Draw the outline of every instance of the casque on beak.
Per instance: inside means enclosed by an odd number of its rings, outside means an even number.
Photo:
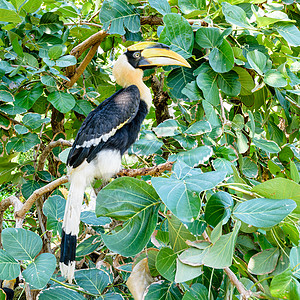
[[[140,42],[142,43],[135,44],[127,48],[129,52],[130,51],[141,51],[141,58],[138,64],[138,67],[165,66],[168,65],[177,65],[187,67],[191,67],[189,63],[179,54],[169,49],[169,46],[161,43],[153,42]]]

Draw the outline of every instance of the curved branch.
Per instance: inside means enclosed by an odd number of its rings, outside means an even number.
[[[43,151],[39,158],[38,164],[37,167],[37,171],[42,171],[44,167],[45,162],[48,155],[49,155],[53,148],[60,146],[65,146],[70,147],[72,146],[72,142],[66,140],[60,139],[59,140],[50,142]]]
[[[94,45],[102,42],[104,38],[108,35],[105,31],[102,30],[92,35],[87,39],[81,43],[79,44],[71,50],[70,54],[74,56],[75,56],[77,60],[83,53],[85,51]],[[66,76],[72,80],[72,77],[77,73],[76,69],[76,65],[74,65],[66,68]],[[68,82],[69,86],[72,86],[75,82],[77,82],[73,80],[72,85],[70,84],[72,83]],[[89,63],[92,58],[91,56],[91,58],[88,63]],[[95,54],[96,50],[94,53]]]
[[[17,218],[21,218],[23,219],[27,211],[29,211],[32,206],[38,198],[47,193],[52,191],[59,186],[69,181],[68,176],[64,176],[60,178],[59,178],[48,184],[34,191],[33,193],[26,201],[19,210],[15,212],[15,217]]]
[[[2,200],[0,203],[0,248],[2,248],[1,239],[2,230],[3,226],[3,217],[5,210],[9,208],[10,204],[11,205],[15,208],[14,209],[15,212],[22,208],[23,203],[15,196],[11,196],[7,198]],[[15,227],[18,228],[22,228],[23,218],[16,218],[16,223]]]

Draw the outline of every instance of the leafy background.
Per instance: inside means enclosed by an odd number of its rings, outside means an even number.
[[[241,299],[248,293],[255,299],[300,299],[300,272],[299,219],[300,207],[299,96],[300,1],[216,0],[82,1],[0,0],[0,184],[0,228],[1,238],[0,261],[0,279],[12,280],[18,276],[16,294],[41,299],[139,299],[144,292],[146,299]],[[165,43],[188,60],[193,68],[167,67],[145,72],[145,83],[153,89],[153,105],[143,125],[139,139],[122,159],[124,168],[133,170],[163,165],[159,174],[147,173],[133,177],[119,177],[101,189],[99,180],[87,193],[87,203],[81,215],[81,224],[76,256],[77,268],[74,285],[65,284],[58,271],[60,234],[68,183],[51,185],[65,175],[66,147],[70,146],[83,120],[91,110],[118,89],[111,75],[112,62],[134,41],[153,40]],[[23,203],[44,188],[48,191],[28,208],[22,229],[7,201],[18,211],[14,196]],[[87,66],[74,67],[82,63],[93,44],[95,54]],[[74,75],[80,68],[84,69],[83,75],[75,80]],[[92,42],[80,52],[74,51],[88,41]],[[169,162],[175,162],[170,172]]]

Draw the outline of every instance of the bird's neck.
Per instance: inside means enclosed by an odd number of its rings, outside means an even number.
[[[124,88],[125,88],[131,85],[136,85],[138,88],[140,92],[140,98],[146,102],[149,111],[152,102],[152,98],[150,89],[144,84],[143,79],[143,70],[134,68],[134,67],[129,64],[125,55],[121,55],[117,60],[114,65],[113,70],[113,75],[115,78],[117,83],[123,87]]]

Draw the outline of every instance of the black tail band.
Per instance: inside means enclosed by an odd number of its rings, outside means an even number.
[[[61,262],[62,262],[66,265],[70,264],[68,263],[74,261],[75,261],[76,251],[76,235],[66,234],[63,228],[62,230],[61,249],[60,263]]]

